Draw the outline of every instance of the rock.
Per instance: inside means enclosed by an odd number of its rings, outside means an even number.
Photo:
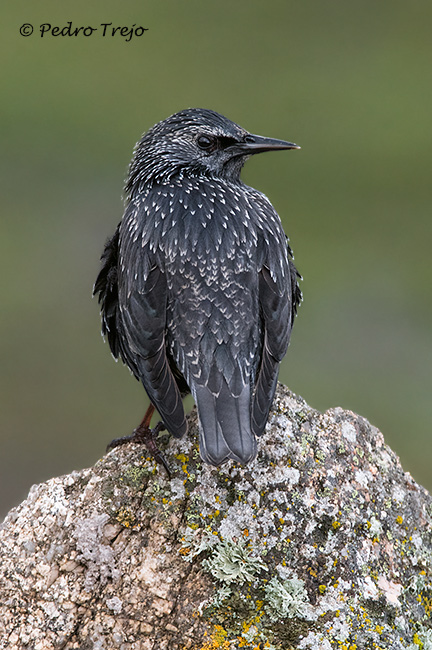
[[[1,565],[0,580],[0,647],[9,650],[141,650],[290,649],[432,649],[432,503],[430,495],[404,472],[395,454],[385,444],[382,434],[359,415],[337,408],[320,414],[280,384],[264,437],[260,438],[258,458],[244,469],[232,461],[218,469],[201,464],[197,447],[196,411],[190,415],[190,432],[184,440],[163,439],[172,479],[134,444],[113,450],[93,467],[33,487],[26,501],[8,514],[0,532]]]

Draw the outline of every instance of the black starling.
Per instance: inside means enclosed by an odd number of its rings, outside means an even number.
[[[240,181],[241,168],[249,156],[259,152],[299,148],[293,143],[253,135],[218,113],[204,109],[188,109],[175,114],[152,127],[136,145],[125,189],[127,204],[124,215],[112,239],[107,242],[102,258],[102,267],[95,284],[102,310],[102,332],[107,336],[114,358],[120,357],[147,391],[151,404],[141,424],[130,437],[113,441],[112,447],[128,440],[146,440],[156,458],[163,461],[149,432],[150,419],[155,407],[163,420],[158,429],[165,428],[175,437],[182,437],[188,430],[181,398],[191,391],[197,405],[200,427],[200,453],[205,462],[218,466],[230,458],[245,464],[256,456],[256,437],[263,433],[276,387],[279,365],[287,349],[294,318],[301,296],[291,252],[278,215],[265,195]]]

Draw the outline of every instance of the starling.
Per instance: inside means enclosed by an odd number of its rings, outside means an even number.
[[[301,296],[291,250],[277,213],[265,195],[240,181],[240,173],[247,157],[260,152],[300,148],[291,142],[253,135],[220,114],[206,109],[188,109],[177,113],[153,126],[136,145],[125,188],[127,207],[114,235],[106,244],[102,257],[102,267],[93,288],[101,303],[102,331],[107,338],[114,358],[120,357],[145,388],[151,403],[143,420],[132,436],[113,441],[112,446],[131,440],[146,442],[156,459],[166,464],[155,443],[155,433],[164,428],[180,439],[188,430],[181,398],[191,392],[198,409],[200,453],[204,461],[217,467],[231,458],[244,465],[256,457],[257,439],[263,433],[276,388],[279,366],[288,346],[294,318]],[[152,432],[149,427],[155,407],[163,421]]]

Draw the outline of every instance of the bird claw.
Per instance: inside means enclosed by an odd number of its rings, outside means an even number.
[[[108,445],[106,449],[107,452],[114,448],[130,443],[144,444],[152,457],[165,468],[169,479],[171,479],[171,472],[168,464],[162,451],[158,448],[156,440],[158,433],[166,428],[162,422],[160,422],[152,429],[145,425],[141,424],[135,429],[131,435],[117,438],[112,440]]]

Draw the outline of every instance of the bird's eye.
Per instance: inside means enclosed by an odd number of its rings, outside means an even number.
[[[205,135],[200,135],[197,139],[197,143],[200,148],[206,151],[209,151],[215,148],[215,139]]]

